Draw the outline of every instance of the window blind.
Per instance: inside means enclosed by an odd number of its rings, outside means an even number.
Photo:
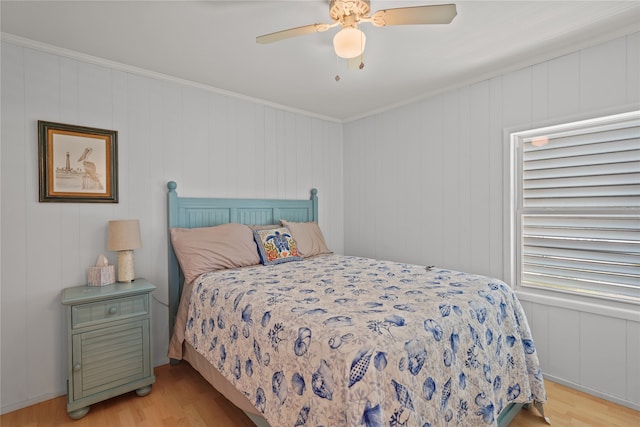
[[[524,286],[547,288],[640,302],[640,114],[624,120],[598,120],[558,129],[546,128],[540,132],[530,132],[520,139],[520,171],[517,218],[520,249],[518,258],[520,283]]]

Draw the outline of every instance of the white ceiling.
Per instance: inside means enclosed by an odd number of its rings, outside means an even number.
[[[457,3],[458,16],[448,25],[401,26],[377,28],[365,23],[360,26],[367,35],[364,70],[348,70],[343,59],[337,61],[332,46],[332,38],[338,28],[266,45],[256,45],[255,36],[298,26],[331,21],[328,16],[329,0],[303,1],[5,1],[1,2],[1,29],[6,40],[26,39],[175,77],[338,121],[347,121],[449,88],[486,78],[504,71],[539,62],[594,42],[640,30],[640,1],[372,1],[371,10],[429,4]],[[341,75],[340,82],[333,80],[337,72]]]

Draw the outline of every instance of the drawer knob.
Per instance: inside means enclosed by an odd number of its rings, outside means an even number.
[[[73,367],[73,371],[78,372],[76,371],[80,371],[81,367],[81,364],[80,363],[76,363]]]
[[[115,306],[113,306],[109,308],[108,311],[109,314],[116,314],[117,310],[117,307]]]

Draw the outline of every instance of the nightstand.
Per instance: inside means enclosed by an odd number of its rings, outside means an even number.
[[[104,286],[78,286],[64,289],[62,295],[62,304],[67,306],[68,369],[67,394],[67,412],[72,419],[79,419],[88,413],[90,405],[133,390],[140,396],[146,396],[151,390],[151,386],[155,381],[152,364],[151,307],[151,292],[155,289],[154,285],[143,279],[137,279],[129,283],[117,283]]]

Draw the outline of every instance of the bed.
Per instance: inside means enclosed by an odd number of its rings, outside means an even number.
[[[540,412],[546,399],[541,369],[522,307],[509,287],[499,280],[450,270],[333,254],[326,250],[312,251],[302,231],[309,225],[318,226],[318,192],[313,188],[309,200],[178,198],[176,182],[168,182],[168,197],[170,342],[169,356],[174,364],[185,359],[224,396],[250,416],[256,423],[273,427],[298,426],[367,426],[508,425],[522,407],[533,403]],[[207,273],[207,267],[192,268],[187,264],[184,246],[174,233],[199,236],[228,229],[242,233],[240,240],[264,235],[269,246],[288,235],[284,254],[296,259],[262,265],[261,261],[271,259],[258,243],[258,263],[252,258],[237,262],[241,255],[217,260],[221,266]]]

